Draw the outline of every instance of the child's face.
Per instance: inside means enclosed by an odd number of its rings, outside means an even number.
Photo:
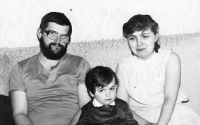
[[[112,103],[115,99],[116,97],[117,85],[115,84],[115,80],[113,80],[109,85],[104,87],[105,88],[97,87],[96,86],[96,91],[94,95],[94,97],[97,101],[103,105],[108,105]]]

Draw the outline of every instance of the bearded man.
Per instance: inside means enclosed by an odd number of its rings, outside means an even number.
[[[80,108],[87,103],[90,99],[85,86],[85,76],[86,72],[90,69],[90,65],[84,58],[74,55],[67,53],[66,52],[71,39],[72,30],[72,26],[70,21],[63,13],[57,12],[50,12],[43,17],[40,25],[37,31],[37,36],[40,43],[40,52],[36,55],[29,58],[21,61],[16,64],[11,71],[10,80],[10,92],[13,111],[13,117],[16,125],[68,125]]]

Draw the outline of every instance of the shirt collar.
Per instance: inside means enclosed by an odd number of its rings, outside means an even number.
[[[95,107],[99,107],[104,106],[94,98],[93,101],[94,108]],[[115,105],[115,101],[114,101],[109,105]]]
[[[39,59],[39,53],[37,56],[38,66],[39,64],[38,74],[43,74],[48,76],[53,69],[54,72],[57,71],[58,68],[57,68],[60,62],[62,59],[63,59],[62,57],[60,61],[59,59],[59,61],[57,65],[55,66],[56,67],[51,70],[50,71],[44,68],[44,67],[41,63]]]
[[[38,70],[38,74],[45,74],[46,75],[50,73],[50,71],[46,70],[40,62],[38,58],[39,69]]]

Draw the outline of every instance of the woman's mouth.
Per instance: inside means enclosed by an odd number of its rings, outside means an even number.
[[[142,51],[146,49],[144,48],[140,48],[136,49],[138,51]]]

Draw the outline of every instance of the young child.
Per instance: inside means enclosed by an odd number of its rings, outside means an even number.
[[[99,66],[97,66],[89,71],[86,75],[85,81],[88,93],[93,99],[84,106],[81,108],[82,112],[78,122],[77,125],[138,125],[137,121],[134,119],[132,114],[127,103],[124,101],[120,99],[116,98],[116,96],[118,85],[118,80],[116,75],[113,71],[113,70],[107,67]]]

